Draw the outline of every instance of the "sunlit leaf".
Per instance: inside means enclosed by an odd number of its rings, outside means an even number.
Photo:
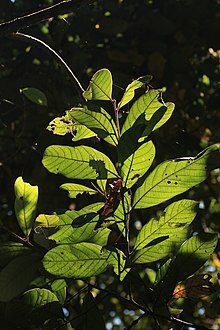
[[[192,187],[204,181],[208,176],[211,170],[219,167],[220,161],[220,144],[216,144],[204,150],[195,157],[187,158],[180,158],[165,162],[157,166],[151,174],[146,178],[144,182],[136,191],[134,197],[134,208],[147,208],[151,206],[159,204],[173,197],[186,191]]]
[[[122,199],[119,204],[113,215],[117,225],[121,233],[124,235],[126,234],[126,227],[129,215],[129,213],[131,205],[131,196],[130,196],[127,191],[125,194],[124,192]]]
[[[66,190],[67,190],[69,194],[67,195],[71,198],[77,198],[75,197],[79,194],[88,193],[89,195],[96,194],[97,194],[97,191],[91,188],[80,184],[70,183],[65,183],[60,186],[61,189]]]
[[[198,274],[200,275],[195,275],[177,284],[173,292],[172,298],[178,299],[179,298],[201,299],[204,299],[209,297],[213,292],[213,283],[210,281],[213,277],[209,274]]]
[[[165,209],[163,214],[160,216],[159,220],[154,218],[144,225],[138,235],[134,245],[134,251],[136,251],[132,260],[136,263],[141,263],[152,262],[160,259],[165,257],[170,254],[175,252],[177,247],[180,246],[187,237],[188,230],[188,225],[192,222],[196,215],[197,209],[197,202],[190,200],[181,200],[171,204]]]
[[[132,154],[123,162],[121,169],[121,174],[122,178],[125,183],[126,188],[130,188],[136,183],[138,179],[144,175],[150,167],[154,159],[156,151],[154,145],[152,141],[147,141],[149,142],[144,143]]]
[[[52,133],[58,135],[62,135],[62,136],[68,133],[73,133],[75,130],[75,124],[73,120],[71,118],[68,112],[67,111],[65,115],[61,117],[57,117],[52,120],[49,124],[47,128],[47,130],[54,132]]]
[[[99,137],[103,139],[107,142],[115,146],[116,146],[118,142],[117,137],[117,129],[113,119],[103,108],[92,105],[87,106],[72,108],[69,114],[75,121],[81,124],[86,126],[89,129],[96,133]]]
[[[9,301],[24,291],[28,286],[32,279],[36,276],[37,270],[39,266],[39,256],[35,254],[20,256],[13,260],[6,266],[0,271],[0,301]]]
[[[64,146],[52,145],[45,149],[43,160],[42,161],[44,166],[51,172],[57,174],[61,174],[69,178],[76,179],[97,179],[114,178],[118,176],[115,168],[113,164],[109,158],[104,154],[90,147],[86,146],[78,146],[74,147]]]
[[[43,263],[45,270],[54,275],[63,276],[68,278],[73,277],[80,277],[84,278],[92,276],[97,275],[105,271],[108,265],[108,256],[102,256],[101,251],[102,247],[98,245],[90,243],[83,242],[76,244],[60,245],[51,250],[45,255],[43,259]]]
[[[27,87],[27,88],[20,89],[20,92],[24,94],[29,100],[38,105],[43,106],[47,106],[47,99],[44,93],[38,89],[36,88]]]
[[[25,302],[26,304],[30,305],[34,308],[38,308],[54,301],[58,301],[58,299],[55,294],[50,291],[46,289],[35,288],[30,290],[29,290],[24,293],[21,298],[21,300]]]
[[[84,98],[88,100],[111,100],[112,96],[112,77],[111,72],[107,69],[101,69],[94,74],[87,89],[83,94]]]
[[[156,285],[157,295],[157,305],[163,304],[171,299],[174,289],[177,283],[185,279],[190,276],[195,272],[203,265],[213,252],[217,244],[218,240],[218,236],[214,234],[199,234],[201,235],[196,235],[190,238],[182,244],[176,255],[169,264],[166,268],[166,272],[163,272],[164,277],[160,277],[160,282]]]
[[[174,109],[174,103],[164,103],[161,94],[161,90],[150,90],[140,97],[132,106],[124,124],[121,133],[122,135],[134,125],[136,120],[139,126],[142,121],[146,123],[146,130],[144,133],[144,137],[148,136],[151,132],[160,127],[170,118]],[[138,122],[137,119],[143,118]]]
[[[147,84],[152,80],[152,76],[148,75],[147,76],[141,77],[136,80],[135,80],[130,84],[127,86],[123,96],[122,97],[121,101],[118,104],[118,109],[120,109],[121,108],[132,100],[135,94],[135,90],[141,87],[145,84]]]
[[[30,234],[35,217],[36,212],[36,208],[38,200],[38,188],[39,187],[30,185],[30,184],[23,181],[22,177],[18,177],[15,182],[14,188],[15,194],[15,211],[18,222],[19,225],[24,234],[27,236]]]

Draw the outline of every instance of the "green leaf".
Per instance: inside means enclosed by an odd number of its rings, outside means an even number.
[[[114,178],[118,176],[118,175],[114,166],[110,159],[104,154],[90,147],[86,146],[80,146],[72,147],[55,145],[51,145],[45,150],[42,162],[45,167],[51,172],[57,174],[62,174],[68,178],[77,179],[97,179]]]
[[[87,89],[83,94],[83,97],[88,100],[111,100],[112,96],[112,77],[111,72],[107,69],[101,69],[94,74]]]
[[[92,138],[90,137],[98,136],[96,134],[85,126],[74,122],[71,116],[69,111],[67,111],[65,115],[61,117],[57,117],[50,122],[47,128],[47,130],[51,131],[54,133],[53,134],[65,136],[63,135],[67,134],[71,134],[74,136],[73,139],[75,142],[80,140],[83,139]]]
[[[58,303],[58,299],[56,295],[50,291],[46,289],[35,288],[27,291],[22,295],[21,300],[32,307],[33,308],[38,308],[52,302],[57,301]]]
[[[123,252],[118,249],[111,249],[103,248],[102,253],[104,256],[106,253],[106,258],[107,258],[109,265],[113,266],[114,272],[119,276],[119,280],[122,281],[126,275],[127,275],[130,270],[130,268],[125,268],[126,261],[126,257]]]
[[[52,282],[51,287],[52,292],[56,295],[59,301],[62,305],[65,303],[66,295],[66,290],[67,284],[65,280],[63,279],[59,279]]]
[[[30,233],[35,219],[37,203],[38,201],[38,187],[36,186],[31,186],[30,184],[23,181],[22,177],[18,177],[15,182],[14,188],[15,194],[15,211],[19,226],[25,235],[28,236]]]
[[[118,228],[123,235],[125,235],[125,230],[129,215],[131,204],[131,196],[127,193],[129,192],[125,192],[122,197],[122,199],[119,204],[113,215]]]
[[[43,263],[45,270],[52,274],[69,278],[74,277],[84,278],[97,275],[105,271],[108,265],[107,260],[108,256],[102,256],[101,249],[103,248],[100,246],[95,244],[83,242],[83,243],[63,245],[58,246],[51,250],[45,255],[43,259]]]
[[[116,146],[118,144],[117,135],[117,129],[113,119],[103,108],[92,105],[88,105],[90,106],[76,107],[71,109],[69,113],[70,116],[77,122],[81,124],[86,126],[86,127],[94,132],[101,138],[112,145]]]
[[[194,273],[203,265],[213,252],[217,244],[218,240],[218,236],[211,234],[200,234],[192,237],[183,243],[176,255],[169,264],[166,268],[166,274],[164,271],[164,277],[162,277],[160,282],[156,285],[157,295],[157,305],[163,304],[170,300],[174,289],[176,284],[180,281],[185,279]]]
[[[125,188],[130,188],[136,183],[138,179],[144,175],[150,167],[154,159],[155,155],[155,149],[154,145],[152,141],[147,141],[149,142],[144,143],[132,154],[123,162],[121,169],[121,174],[122,178],[125,183]]]
[[[34,88],[27,87],[27,88],[20,89],[20,92],[24,94],[29,100],[38,105],[43,106],[47,106],[47,99],[44,93],[38,89]]]
[[[92,294],[90,292],[85,295],[85,296],[83,300],[82,313],[75,318],[74,318],[73,322],[74,328],[76,330],[105,330],[105,323],[101,312],[98,308],[96,301]]]
[[[136,251],[133,257],[133,261],[136,263],[141,263],[152,262],[161,259],[174,252],[178,246],[182,244],[187,237],[188,229],[189,231],[188,225],[192,222],[196,215],[197,209],[197,202],[190,200],[181,200],[171,204],[165,209],[163,214],[160,216],[159,220],[153,218],[146,224],[142,228],[138,235],[134,245],[134,251]]]
[[[160,90],[149,90],[146,94],[142,95],[132,106],[124,124],[122,128],[121,135],[122,135],[134,125],[136,121],[140,124],[139,122],[144,121],[150,127],[147,127],[147,131],[144,134],[146,138],[151,132],[160,127],[170,118],[174,109],[174,103],[169,103],[165,104],[162,98]],[[145,118],[138,122],[137,120],[141,118],[143,114]]]
[[[136,191],[134,197],[134,208],[147,208],[151,206],[157,205],[173,197],[186,191],[192,187],[204,181],[208,176],[210,171],[219,167],[220,161],[220,144],[216,144],[206,149],[197,155],[196,157],[182,158],[167,161],[157,166],[150,175],[146,178],[144,182]]]
[[[30,254],[32,255],[27,255],[18,257],[10,262],[6,267],[1,270],[0,275],[0,301],[9,301],[13,298],[17,296],[25,290],[28,286],[31,281],[36,275],[39,264],[39,256],[35,254]]]
[[[11,242],[7,242],[5,243],[1,243],[0,246],[0,267],[2,268],[4,267],[12,260],[23,255],[29,254],[31,253],[30,249],[26,247],[23,244],[19,243]]]
[[[127,87],[121,100],[118,104],[118,109],[120,109],[121,108],[132,100],[135,94],[135,90],[141,87],[145,84],[147,84],[152,80],[152,76],[148,75],[147,76],[141,77],[136,80],[135,80],[130,84]]]
[[[105,203],[94,203],[79,210],[67,211],[63,214],[58,214],[59,220],[59,229],[57,232],[50,236],[50,239],[55,240],[59,244],[66,243],[64,244],[75,243],[79,243],[84,241],[91,242],[98,241],[98,232],[102,233],[104,239],[109,235],[110,231],[107,229],[100,229],[99,231],[95,230],[97,224],[100,219],[100,215],[98,211],[100,211],[104,204]]]
[[[88,193],[90,195],[97,194],[97,191],[93,189],[86,186],[80,184],[70,183],[65,183],[67,184],[62,184],[60,187],[61,189],[66,190],[70,193],[67,195],[71,198],[77,198],[75,197],[79,194]]]

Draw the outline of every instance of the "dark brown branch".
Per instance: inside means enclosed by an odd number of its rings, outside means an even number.
[[[17,32],[22,29],[35,24],[44,20],[46,20],[52,17],[65,13],[72,12],[82,5],[83,4],[87,4],[91,2],[90,0],[66,0],[54,5],[49,7],[27,15],[20,17],[14,19],[0,24],[0,37],[5,36],[11,33],[16,32]]]

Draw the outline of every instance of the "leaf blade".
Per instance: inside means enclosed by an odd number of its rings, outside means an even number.
[[[204,181],[208,176],[210,171],[219,167],[220,159],[220,144],[216,144],[206,149],[195,157],[187,158],[182,158],[164,162],[156,167],[151,174],[147,177],[142,185],[136,191],[134,197],[134,202],[133,207],[138,208],[147,208],[151,206],[157,205],[173,197],[186,191],[192,187]]]
[[[30,184],[23,181],[22,177],[18,177],[15,182],[14,186],[15,196],[15,211],[18,222],[19,225],[21,229],[26,236],[29,236],[35,219],[37,202],[38,202],[38,188],[39,187],[30,185]]]
[[[59,146],[51,145],[45,150],[42,162],[45,167],[51,172],[57,174],[62,174],[68,178],[77,179],[99,179],[114,178],[118,176],[118,175],[114,166],[110,159],[104,154],[90,147],[84,146],[69,147],[67,146]]]
[[[88,100],[111,100],[112,96],[112,77],[111,72],[107,69],[101,69],[94,74],[87,89],[83,94],[83,97]]]

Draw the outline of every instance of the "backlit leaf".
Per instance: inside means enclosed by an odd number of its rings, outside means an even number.
[[[112,96],[112,77],[111,72],[107,69],[101,69],[94,74],[87,89],[83,94],[83,97],[88,100],[111,100]]]
[[[27,236],[30,234],[35,218],[38,199],[38,188],[39,187],[30,185],[30,184],[23,181],[22,177],[18,177],[15,182],[14,188],[15,194],[15,211],[18,222],[19,225],[24,234]]]
[[[123,162],[121,169],[121,175],[124,182],[126,188],[130,188],[136,183],[138,179],[144,175],[150,167],[154,159],[155,155],[155,149],[154,145],[152,141],[147,141],[149,142],[144,143],[132,154]]]
[[[75,277],[80,277],[84,278],[92,276],[97,275],[105,271],[108,265],[108,255],[102,255],[102,247],[98,245],[90,243],[83,242],[76,244],[60,245],[51,250],[44,256],[43,260],[43,264],[46,270],[50,273],[54,275],[63,276],[68,278]]]
[[[141,263],[152,262],[163,258],[170,254],[174,253],[177,247],[179,247],[187,237],[188,229],[188,225],[192,222],[196,215],[197,209],[197,202],[190,200],[181,200],[171,204],[165,209],[163,214],[160,216],[159,220],[154,218],[150,220],[147,224],[145,224],[139,233],[135,242],[134,249],[135,253],[133,259],[135,263]]]
[[[135,90],[141,87],[145,84],[147,84],[152,80],[152,76],[148,75],[147,76],[141,77],[134,81],[128,85],[121,100],[118,104],[118,109],[120,109],[121,108],[132,100],[135,94]]]
[[[208,176],[210,171],[219,167],[220,161],[220,144],[216,144],[204,150],[195,157],[174,159],[174,160],[164,162],[156,167],[150,175],[146,178],[144,182],[136,191],[134,197],[134,208],[147,208],[161,203],[172,198],[173,197],[186,191],[192,187],[204,181]]]
[[[61,189],[66,190],[67,190],[69,194],[67,195],[71,198],[77,198],[75,197],[79,194],[88,193],[89,195],[96,194],[97,194],[97,191],[93,189],[86,186],[80,184],[70,183],[65,183],[60,186]]]
[[[97,179],[114,178],[118,176],[115,168],[113,164],[109,158],[104,154],[90,147],[86,146],[80,146],[72,147],[66,146],[52,145],[47,147],[44,153],[43,159],[42,161],[44,166],[51,172],[57,174],[61,174],[69,178],[76,179]]]
[[[133,126],[139,117],[141,118],[141,115],[144,115],[144,117],[139,123],[144,120],[146,124],[146,131],[144,134],[145,137],[149,135],[151,132],[160,127],[170,118],[174,109],[174,103],[169,103],[165,104],[162,98],[160,90],[150,90],[140,97],[132,106],[124,124],[121,133],[122,135],[129,129]]]
[[[89,129],[96,133],[99,137],[103,139],[107,142],[115,146],[116,146],[118,142],[117,137],[117,129],[116,127],[113,119],[103,108],[92,105],[87,106],[72,108],[70,112],[69,111],[69,116],[73,118],[76,122],[86,126]]]

